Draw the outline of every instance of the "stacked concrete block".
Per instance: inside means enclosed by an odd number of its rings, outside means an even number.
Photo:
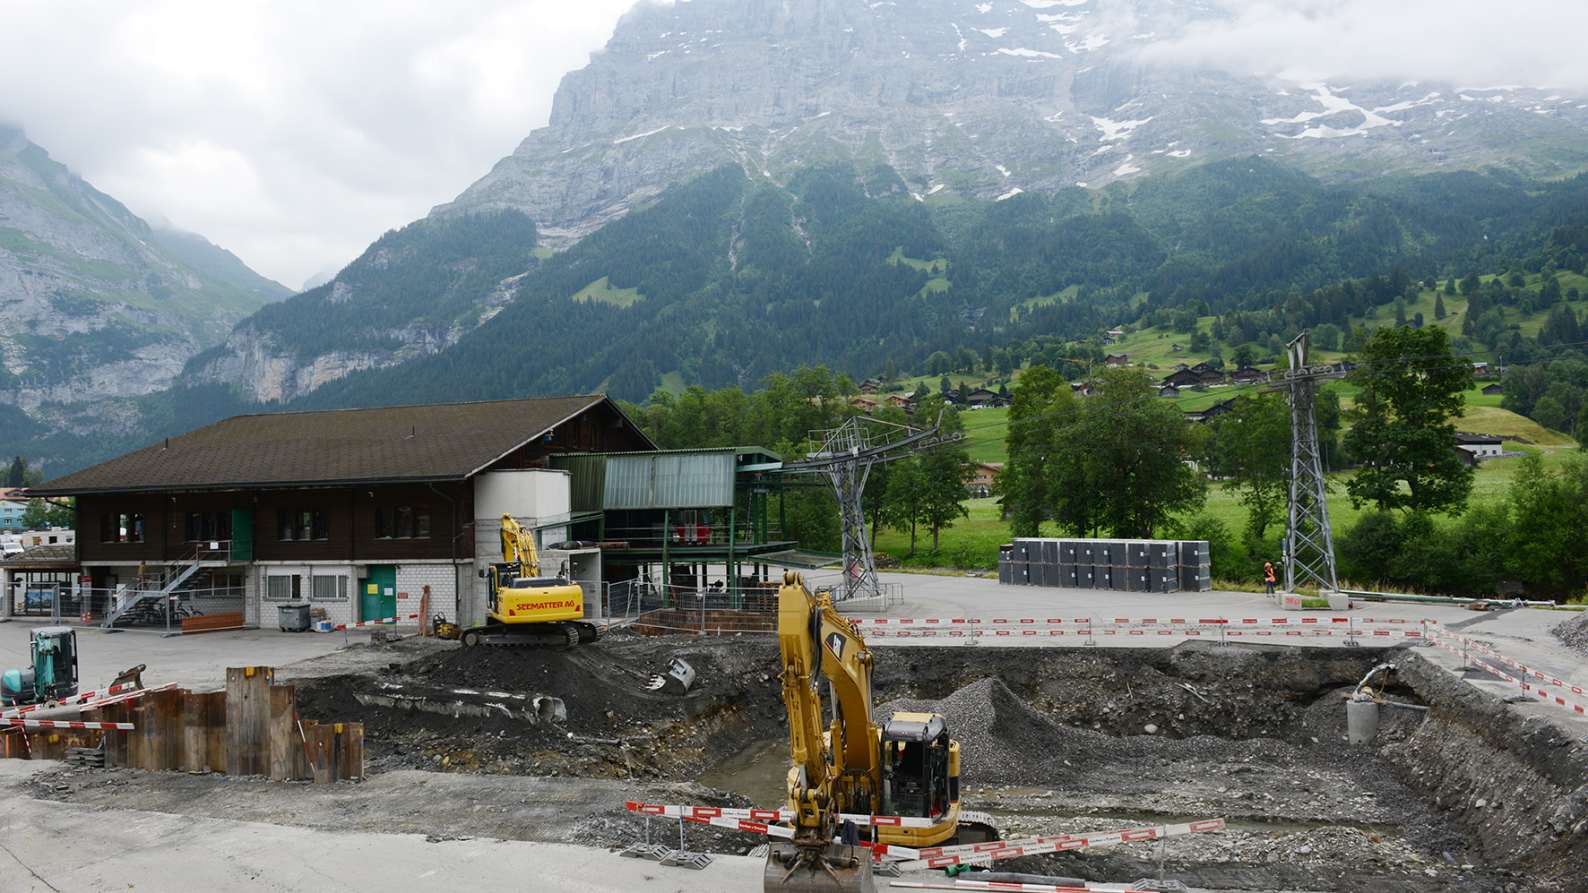
[[[1207,541],[1031,538],[1021,538],[1000,548],[999,580],[1006,585],[1029,585],[1056,588],[1108,589],[1118,591],[1151,592],[1205,591],[1211,588],[1211,572]]]

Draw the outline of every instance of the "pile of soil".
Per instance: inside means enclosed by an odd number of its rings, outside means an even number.
[[[696,644],[639,637],[618,637],[568,650],[491,647],[449,650],[405,664],[394,663],[377,675],[344,675],[300,682],[299,703],[302,716],[363,722],[369,765],[374,769],[419,768],[488,773],[608,777],[691,777],[709,762],[737,749],[749,735],[781,721],[780,691],[764,641]],[[561,698],[568,714],[564,722],[534,722],[507,716],[455,716],[366,705],[357,696],[401,690],[398,686],[443,693],[452,689],[520,696]],[[687,660],[697,673],[694,687],[685,695],[646,691],[646,678],[664,673],[674,656]]]

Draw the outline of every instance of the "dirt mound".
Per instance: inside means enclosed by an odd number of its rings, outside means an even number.
[[[878,713],[884,716],[896,711],[916,711],[943,714],[951,735],[961,743],[962,773],[967,782],[982,784],[1008,784],[1033,780],[1052,767],[1053,759],[1090,762],[1117,740],[1101,733],[1059,725],[1033,710],[999,679],[990,677],[971,684],[938,701],[898,700],[883,704]]]
[[[1554,636],[1578,652],[1584,654],[1588,654],[1588,612],[1584,612],[1553,627],[1551,631]]]
[[[620,637],[570,650],[485,647],[452,649],[388,667],[382,674],[337,676],[300,683],[300,707],[305,717],[363,721],[371,764],[377,768],[433,768],[509,774],[569,774],[616,778],[690,775],[732,750],[750,733],[780,717],[777,682],[762,647],[727,648]],[[536,697],[560,698],[567,716],[559,721],[530,721],[521,715],[448,715],[445,707],[454,700],[504,704],[514,708],[533,703]],[[647,691],[645,682],[652,674],[665,673],[671,657],[683,657],[697,671],[695,686],[685,695]],[[441,711],[396,708],[391,697],[420,698]]]

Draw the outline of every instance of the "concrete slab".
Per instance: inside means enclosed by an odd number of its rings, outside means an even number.
[[[623,858],[606,850],[559,844],[488,839],[442,840],[421,835],[335,832],[290,826],[119,809],[103,810],[10,794],[0,819],[0,888],[19,893],[103,893],[133,890],[269,891],[273,893],[321,893],[325,891],[433,891],[478,890],[692,893],[739,893],[760,888],[763,860],[740,856],[718,856],[704,872],[664,868],[655,863]],[[3,774],[15,775],[11,760]]]

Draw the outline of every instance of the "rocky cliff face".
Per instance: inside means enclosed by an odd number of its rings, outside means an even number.
[[[1340,174],[1511,164],[1533,174],[1555,173],[1588,165],[1588,104],[1552,91],[1425,84],[1285,83],[1148,64],[1142,52],[1218,9],[1200,0],[684,0],[668,7],[642,3],[622,20],[605,51],[562,81],[549,125],[531,134],[515,152],[438,214],[511,207],[537,220],[549,245],[565,246],[652,197],[667,185],[729,162],[753,175],[783,179],[792,168],[835,157],[891,165],[922,200],[946,192],[991,199],[1076,185],[1097,187],[1225,157],[1264,154],[1317,171]]]
[[[235,257],[195,235],[158,231],[54,161],[17,130],[0,126],[0,401],[33,412],[43,405],[136,396],[167,388],[190,357],[220,340],[232,325],[288,290],[247,270]]]

